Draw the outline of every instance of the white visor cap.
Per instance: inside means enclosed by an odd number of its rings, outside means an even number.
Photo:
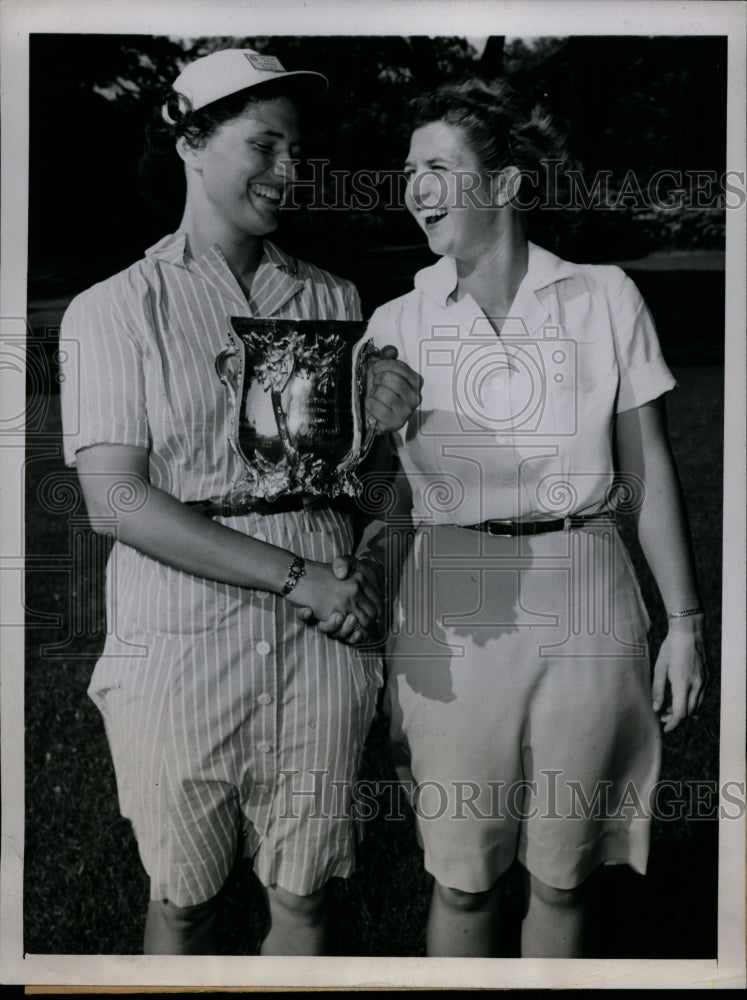
[[[322,92],[328,88],[328,80],[321,73],[303,70],[287,72],[275,56],[261,54],[249,49],[227,49],[214,52],[187,65],[171,85],[174,92],[188,100],[192,110],[198,110],[214,102],[238,92],[264,83],[296,77],[305,77],[310,85]],[[165,104],[162,111],[165,121],[174,124]]]

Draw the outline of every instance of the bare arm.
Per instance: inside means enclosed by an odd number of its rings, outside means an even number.
[[[187,573],[249,588],[261,588],[280,593],[287,579],[293,553],[243,534],[211,520],[150,483],[148,477],[148,452],[144,448],[121,445],[98,444],[77,452],[78,473],[91,522],[95,530],[115,534],[118,540],[161,562]],[[286,598],[295,605],[312,607],[317,618],[354,614],[366,625],[377,616],[377,603],[360,580],[338,580],[328,564],[306,560],[306,572]],[[116,499],[125,495],[128,502],[119,504]]]
[[[616,440],[620,473],[637,477],[644,485],[644,498],[635,516],[639,540],[669,614],[699,607],[699,602],[691,540],[681,488],[668,438],[664,402],[662,398],[616,415]],[[704,631],[703,613],[669,620],[668,634],[661,647],[654,670],[653,701],[655,712],[662,707],[667,683],[671,690],[671,708],[662,715],[665,732],[673,730],[683,718],[694,713],[702,701],[710,669]]]

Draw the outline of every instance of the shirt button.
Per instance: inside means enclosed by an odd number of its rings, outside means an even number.
[[[267,541],[267,537],[265,533],[263,532],[257,532],[254,536],[255,539],[260,541],[263,542]]]
[[[257,702],[261,705],[267,705],[271,703],[272,699],[270,695],[266,693],[261,693],[257,698]]]
[[[259,598],[263,599],[269,597],[269,592],[265,590],[255,590],[255,595]]]
[[[267,743],[257,743],[257,749],[260,753],[265,754],[269,753],[271,749],[270,745]]]
[[[270,645],[267,641],[263,640],[258,642],[256,646],[256,650],[260,655],[265,656],[272,650]]]

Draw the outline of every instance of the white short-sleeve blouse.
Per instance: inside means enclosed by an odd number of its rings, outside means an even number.
[[[507,317],[495,317],[500,336],[470,294],[456,301],[451,297],[457,286],[455,261],[447,257],[416,274],[414,290],[377,308],[368,327],[376,345],[395,344],[400,357],[424,377],[422,405],[395,437],[402,467],[411,485],[415,522],[470,524],[490,518],[531,518],[595,512],[605,507],[614,474],[612,435],[615,414],[644,404],[673,388],[676,383],[663,358],[651,315],[633,281],[617,266],[574,264],[530,243],[528,267]]]

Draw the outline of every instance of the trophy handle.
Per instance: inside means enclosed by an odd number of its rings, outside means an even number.
[[[231,417],[228,441],[231,450],[244,470],[243,478],[235,483],[228,498],[237,498],[235,502],[242,502],[248,496],[253,497],[259,477],[257,472],[243,451],[239,438],[240,408],[243,390],[243,346],[239,341],[242,353],[232,344],[223,349],[215,358],[215,370],[227,393]],[[229,337],[234,340],[229,331]]]
[[[230,360],[237,358],[237,351],[232,347],[227,347],[216,356],[215,363],[215,368],[218,376],[221,382],[227,390],[230,400],[231,406],[235,409],[238,393],[238,372],[235,366],[230,366]]]
[[[378,432],[378,424],[375,418],[369,415],[366,421],[366,429],[361,446],[359,458],[355,464],[359,464],[366,457],[372,446]]]
[[[339,467],[351,472],[360,464],[367,455],[371,448],[378,431],[378,426],[375,418],[368,416],[365,420],[365,429],[361,428],[365,411],[365,400],[368,363],[378,357],[380,353],[371,340],[357,344],[353,368],[353,385],[352,389],[356,419],[357,429],[352,448]]]

